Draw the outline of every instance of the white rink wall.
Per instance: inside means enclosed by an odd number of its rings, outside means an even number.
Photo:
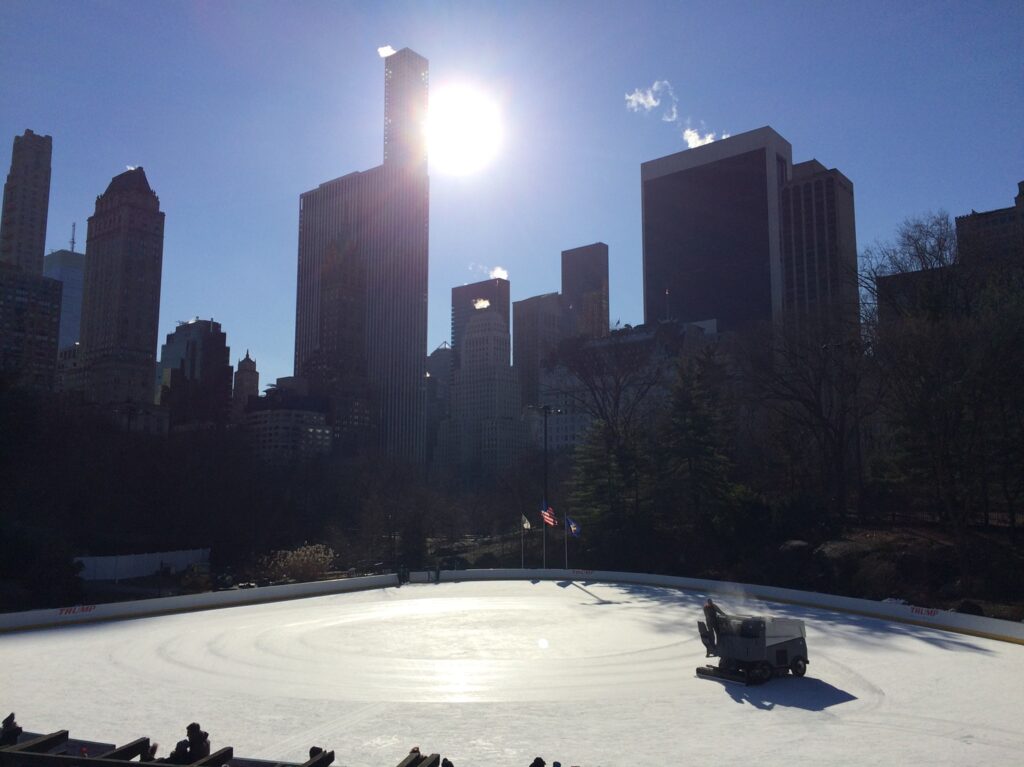
[[[1024,644],[1024,624],[904,604],[883,602],[760,585],[649,574],[579,569],[510,569],[440,570],[440,582],[543,580],[561,581],[568,580],[660,586],[712,595],[733,596],[825,609],[1005,641]],[[210,609],[398,586],[397,574],[380,575],[216,592],[94,605],[79,605],[14,613],[0,614],[0,632],[67,625],[95,621],[128,619],[154,615]],[[433,583],[438,571],[415,571],[410,573],[410,583]]]
[[[490,570],[440,570],[440,582],[511,580],[581,580],[606,583],[620,583],[667,587],[715,595],[735,596],[832,610],[902,623],[941,629],[976,636],[1024,644],[1024,624],[990,618],[904,604],[877,601],[767,586],[649,574],[578,569],[494,569]],[[437,575],[436,570],[410,573],[410,581],[414,583],[432,583]]]
[[[397,586],[398,580],[395,574],[382,575],[232,590],[93,605],[82,605],[0,614],[0,632],[52,627],[98,621],[128,619],[155,615],[229,607]]]

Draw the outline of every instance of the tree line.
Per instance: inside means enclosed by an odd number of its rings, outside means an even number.
[[[574,453],[549,455],[551,505],[579,521],[583,536],[572,544],[574,565],[761,581],[785,580],[779,552],[793,540],[816,546],[855,526],[928,525],[952,537],[957,551],[959,577],[966,579],[1003,564],[977,537],[1013,540],[1020,525],[1024,487],[1024,284],[1020,266],[1001,268],[959,252],[949,216],[938,214],[907,221],[892,239],[861,254],[861,316],[851,329],[821,321],[763,328],[694,349],[665,351],[625,342],[626,334],[612,334],[598,355],[578,340],[563,347],[560,360],[576,379],[571,406],[590,415],[592,427]],[[276,552],[312,542],[330,547],[339,568],[365,571],[380,567],[433,567],[465,537],[506,541],[486,556],[488,564],[518,566],[521,514],[538,519],[544,454],[532,448],[500,476],[485,483],[430,484],[420,471],[373,456],[329,456],[303,463],[270,466],[257,462],[243,432],[221,428],[155,437],[123,433],[93,415],[54,399],[0,385],[0,609],[72,602],[80,589],[71,557],[210,547],[215,565],[249,579]]]

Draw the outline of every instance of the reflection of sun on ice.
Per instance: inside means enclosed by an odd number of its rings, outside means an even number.
[[[500,148],[503,131],[498,107],[494,100],[475,88],[465,85],[448,85],[431,91],[426,130],[429,160],[432,170],[454,175],[467,175],[482,169],[494,159]]]

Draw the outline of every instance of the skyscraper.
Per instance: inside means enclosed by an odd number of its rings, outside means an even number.
[[[641,164],[643,224],[644,323],[673,319],[688,323],[716,319],[720,330],[736,330],[780,316],[783,304],[779,203],[781,187],[790,179],[791,145],[768,126]]]
[[[142,167],[129,170],[114,177],[103,194],[97,197],[95,212],[88,221],[81,331],[85,373],[86,399],[100,403],[152,403],[161,283],[164,213],[159,210],[159,199],[150,186]]]
[[[451,344],[455,354],[455,367],[459,368],[461,350],[464,343],[464,337],[469,321],[481,311],[496,314],[502,321],[507,329],[511,330],[510,323],[510,284],[508,280],[500,278],[491,279],[452,288],[451,295]]]
[[[300,196],[296,324],[295,375],[305,375],[312,367],[328,385],[333,411],[340,413],[360,412],[369,406],[379,448],[387,455],[421,464],[424,453],[424,367],[426,343],[429,192],[423,126],[427,106],[428,61],[407,48],[385,58],[384,164],[363,172],[350,173]]]
[[[817,160],[793,164],[791,181],[781,189],[781,224],[783,275],[783,308],[785,316],[795,328],[809,323],[838,322],[852,330],[859,325],[859,299],[853,187],[852,182],[836,169],[827,169]]]
[[[507,323],[495,312],[480,311],[466,324],[461,365],[454,373],[451,391],[451,416],[453,428],[448,433],[458,443],[442,452],[456,461],[462,477],[482,475],[492,477],[509,465],[520,446],[521,438],[519,427],[519,389],[516,374],[510,363],[510,336]]]
[[[521,405],[528,406],[542,404],[540,381],[542,367],[566,336],[562,297],[557,293],[550,293],[514,302],[513,307],[514,336],[513,361],[521,387]]]
[[[224,424],[228,419],[232,388],[232,370],[229,360],[230,351],[219,322],[197,319],[180,322],[172,333],[168,334],[161,350],[157,381],[157,401],[168,408],[171,427],[187,424]]]
[[[17,386],[46,391],[52,388],[57,364],[57,344],[62,292],[60,283],[43,275],[43,259],[48,211],[52,141],[50,136],[40,136],[27,129],[23,136],[15,136],[10,168],[4,188],[2,210],[0,214],[0,376]]]
[[[259,375],[255,361],[251,357],[247,349],[245,357],[238,362],[237,369],[234,375],[234,384],[232,398],[232,420],[238,422],[242,421],[250,397],[259,397]]]
[[[609,333],[608,245],[598,242],[593,244],[568,250],[562,252],[562,296],[569,334],[582,335],[592,338],[604,337]]]
[[[859,319],[853,185],[843,174],[814,160],[793,165],[791,145],[768,126],[642,164],[641,170],[643,215],[645,323],[674,319],[689,323],[716,320],[718,331],[743,330],[757,324],[787,320],[791,327],[844,327],[855,332]]]
[[[53,387],[57,368],[58,338],[61,297],[61,285],[58,281],[26,272],[10,264],[0,263],[0,377],[15,386],[41,391],[48,391]]]
[[[84,254],[68,250],[59,250],[48,254],[44,258],[43,272],[45,276],[58,281],[62,284],[58,346],[61,350],[73,345],[80,340],[80,334],[85,258]]]
[[[41,136],[27,129],[24,134],[14,138],[10,170],[4,188],[2,214],[0,214],[0,263],[13,265],[30,274],[39,275],[43,274],[43,261],[47,224],[51,171],[52,138],[47,135]]]

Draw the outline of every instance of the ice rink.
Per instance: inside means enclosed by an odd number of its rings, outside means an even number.
[[[237,755],[302,762],[311,744],[334,749],[339,766],[380,767],[394,766],[413,745],[448,756],[457,767],[496,765],[526,767],[536,754],[565,766],[847,764],[1010,765],[1024,762],[1024,646],[824,611],[721,598],[727,612],[791,615],[806,620],[810,664],[806,678],[781,678],[755,688],[698,679],[693,670],[706,661],[696,630],[704,594],[661,588],[572,581],[522,581],[423,585],[0,636],[0,717],[13,709],[26,731],[70,730],[73,737],[123,743],[145,735],[160,743],[163,757],[195,719],[208,731],[214,748],[232,744]]]

